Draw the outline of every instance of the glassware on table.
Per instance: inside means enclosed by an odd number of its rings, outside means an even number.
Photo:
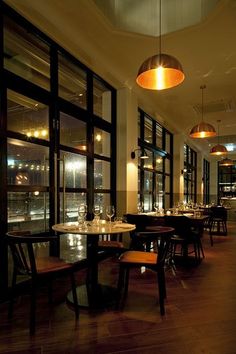
[[[78,221],[79,225],[82,225],[80,226],[85,227],[85,223],[87,212],[87,206],[88,205],[83,204],[79,205],[78,210]]]
[[[137,209],[139,214],[143,212],[143,202],[139,202],[137,205]]]
[[[115,210],[114,206],[110,205],[106,207],[106,214],[109,219],[109,223],[111,224],[111,220],[112,218],[115,214]]]
[[[102,206],[98,205],[94,205],[93,210],[94,217],[93,221],[95,224],[99,224],[100,216],[102,212]]]
[[[159,212],[159,203],[158,202],[154,202],[154,208],[157,215]]]

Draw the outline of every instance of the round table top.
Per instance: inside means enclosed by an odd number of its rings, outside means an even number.
[[[135,230],[136,226],[132,224],[124,223],[117,223],[113,222],[109,223],[104,220],[100,220],[100,222],[98,223],[94,223],[91,221],[86,221],[84,225],[82,225],[77,222],[70,222],[52,225],[52,229],[55,231],[63,233],[68,233],[90,235],[94,234],[95,235],[109,234],[113,234],[129,232]]]

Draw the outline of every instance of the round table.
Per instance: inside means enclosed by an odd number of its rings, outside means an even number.
[[[57,224],[52,226],[53,230],[60,233],[70,233],[83,235],[87,235],[87,251],[88,271],[86,284],[78,287],[77,292],[79,306],[95,308],[103,308],[113,300],[114,302],[114,289],[105,285],[99,284],[98,279],[98,247],[99,235],[103,235],[118,234],[132,231],[136,228],[134,224],[107,222],[101,220],[97,223],[89,222],[85,222],[85,224],[81,225],[77,222],[72,222]],[[69,304],[73,305],[73,298],[70,291],[67,298]]]

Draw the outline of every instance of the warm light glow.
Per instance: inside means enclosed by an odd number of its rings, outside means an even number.
[[[99,142],[102,140],[102,136],[99,132],[97,135],[96,133],[95,140]]]
[[[185,76],[181,65],[176,58],[166,54],[161,54],[159,55],[155,55],[147,59],[141,66],[138,73],[136,80],[137,84],[143,88],[147,89],[156,90],[162,90],[177,86],[184,81]]]
[[[40,195],[39,194],[39,191],[35,191],[34,194],[36,196]]]
[[[34,137],[37,137],[35,138],[39,137],[39,131],[35,130],[37,131],[34,131]]]
[[[41,135],[44,137],[47,136],[48,133],[46,129],[44,129],[41,131]]]

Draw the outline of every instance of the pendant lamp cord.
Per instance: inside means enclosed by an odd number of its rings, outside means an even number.
[[[201,91],[202,89],[202,123],[203,121],[203,115],[204,111],[203,104],[203,91],[206,87],[206,85],[201,85],[203,86],[200,86]]]
[[[218,146],[219,144],[219,125],[221,121],[222,120],[217,120],[218,126]]]
[[[159,0],[159,55],[161,56],[162,49],[161,36],[161,0]]]

